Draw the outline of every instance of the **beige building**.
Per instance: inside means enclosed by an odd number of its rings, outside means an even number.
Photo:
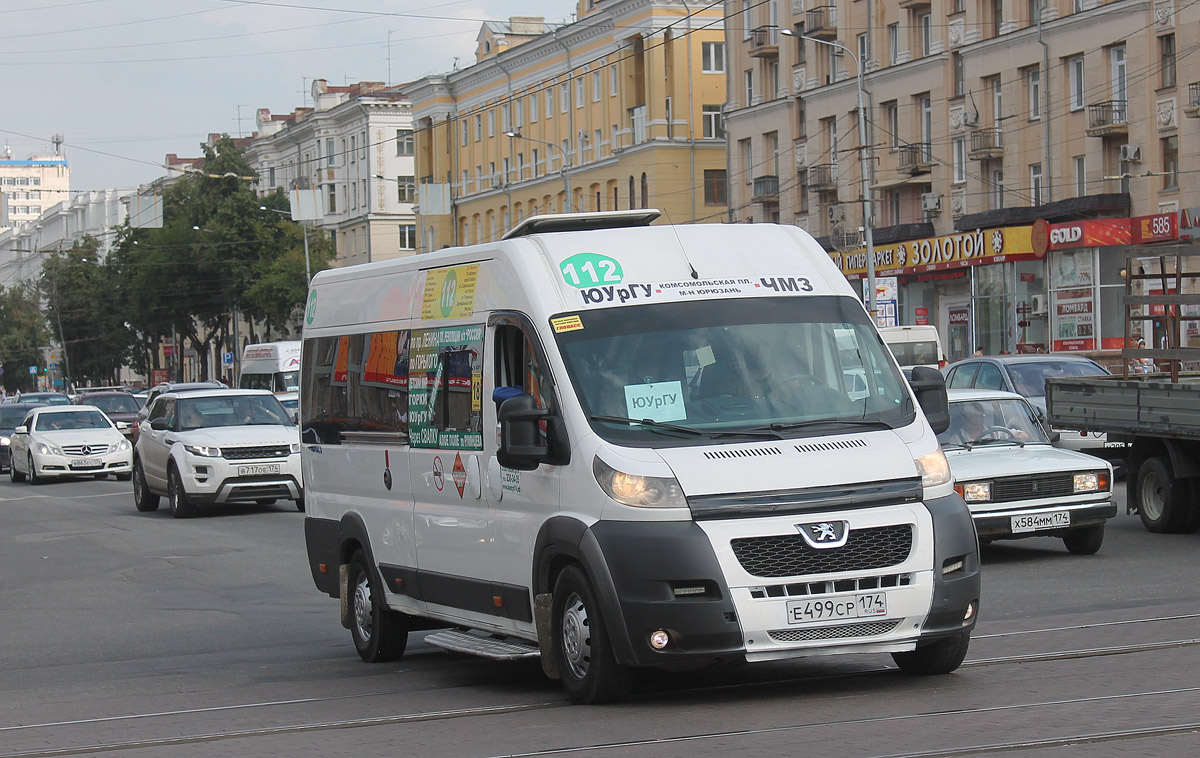
[[[852,280],[863,277],[864,179],[874,200],[873,235],[882,316],[899,323],[936,323],[953,358],[973,351],[1100,350],[1121,347],[1125,334],[1119,299],[1129,244],[1173,242],[1200,206],[1197,149],[1200,109],[1200,63],[1182,54],[1200,22],[1200,8],[1175,0],[1048,0],[808,0],[732,0],[725,2],[730,73],[725,122],[730,144],[730,220],[777,221],[803,226],[825,244]],[[860,60],[866,97],[868,141],[860,144],[856,107]]]
[[[485,23],[479,33],[476,64],[459,71],[423,78],[405,88],[412,98],[417,135],[418,209],[421,250],[496,240],[524,217],[541,213],[656,207],[673,223],[726,220],[725,144],[721,113],[725,97],[725,47],[721,8],[674,0],[579,0],[574,23],[556,28],[539,18],[514,17],[506,23]]]
[[[0,156],[0,211],[0,229],[35,220],[50,207],[70,200],[70,170],[68,160],[63,155],[43,156],[31,156],[25,160],[13,159],[7,148]]]

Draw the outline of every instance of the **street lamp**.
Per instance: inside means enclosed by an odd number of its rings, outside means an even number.
[[[866,249],[870,315],[875,319],[877,314],[873,236],[871,224],[872,192],[868,176],[868,168],[871,162],[870,151],[865,161],[861,151],[859,157],[862,189],[864,242]],[[865,89],[862,62],[854,52],[842,44],[801,34],[786,28],[779,28],[779,34],[827,45],[842,50],[854,60],[856,66],[857,92],[857,111],[860,151],[870,149],[867,139],[864,103]]]
[[[309,249],[307,231],[307,226],[301,221],[300,223],[302,227],[304,235],[304,247],[306,270],[306,285],[311,284],[311,278],[309,258]],[[265,207],[267,206],[258,206],[261,211],[269,211],[286,217],[292,219],[291,212]]]
[[[567,156],[565,151],[558,145],[552,142],[528,137],[523,135],[518,131],[506,131],[505,136],[516,139],[522,139],[546,145],[558,151],[562,156],[562,162],[561,173],[563,178],[565,194],[565,204],[567,212],[573,212],[570,185],[567,170]],[[536,164],[534,169],[536,172]]]

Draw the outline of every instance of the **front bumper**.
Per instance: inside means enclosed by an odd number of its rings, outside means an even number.
[[[87,476],[98,474],[128,474],[132,472],[132,449],[119,452],[90,457],[86,460],[98,460],[100,465],[88,466],[78,466],[82,459],[75,456],[33,454],[33,464],[37,477],[44,478]]]
[[[1061,536],[1071,529],[1101,524],[1117,515],[1117,505],[1109,499],[1097,502],[1052,504],[1040,504],[1033,507],[1020,503],[1013,503],[1011,508],[972,514],[978,536],[986,538],[1016,539],[1039,536]],[[1054,512],[1066,512],[1070,514],[1070,525],[1042,528],[1031,531],[1013,532],[1012,524],[1014,517],[1045,515]]]
[[[299,454],[294,453],[285,458],[242,460],[230,461],[223,458],[202,457],[189,454],[179,466],[188,500],[200,504],[214,504],[275,499],[300,500],[303,496]],[[265,466],[278,468],[278,472],[242,474],[242,470]]]

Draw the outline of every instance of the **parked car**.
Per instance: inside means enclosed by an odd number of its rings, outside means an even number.
[[[69,396],[63,393],[53,392],[32,392],[20,394],[19,401],[23,403],[34,403],[48,405],[68,405],[72,402]]]
[[[1026,400],[1015,393],[987,390],[949,390],[951,426],[938,436],[956,482],[955,488],[967,503],[981,541],[1042,536],[1061,537],[1068,551],[1074,554],[1095,554],[1103,543],[1106,520],[1116,515],[1116,505],[1111,500],[1112,466],[1107,462],[1090,455],[1051,446],[1051,436]]]
[[[100,479],[114,473],[118,479],[129,480],[132,470],[132,447],[118,426],[96,407],[84,405],[49,405],[31,408],[11,436],[9,473],[11,481],[20,482],[28,478],[34,485],[46,479],[90,475]]]
[[[282,498],[294,501],[298,510],[304,509],[298,428],[273,394],[265,390],[193,389],[161,393],[150,402],[148,416],[142,420],[135,447],[133,489],[136,508],[144,512],[158,509],[160,497],[166,495],[175,518],[191,517],[199,504],[249,502],[269,505]]]
[[[1023,396],[1034,409],[1040,419],[1044,419],[1046,410],[1045,383],[1047,378],[1069,376],[1096,376],[1110,374],[1103,366],[1084,356],[1065,354],[1019,354],[999,356],[973,357],[956,362],[943,369],[948,389],[973,389],[1009,391]],[[1061,436],[1055,446],[1116,460],[1123,458],[1125,450],[1124,443],[1109,442],[1106,434],[1099,432],[1079,432],[1050,429]]]
[[[0,473],[10,468],[10,443],[14,429],[21,424],[30,410],[40,405],[37,403],[0,403]]]
[[[95,406],[107,415],[113,422],[124,422],[129,425],[125,431],[127,437],[132,438],[133,430],[138,420],[139,404],[131,393],[120,390],[90,392],[82,394],[78,397],[77,403]]]

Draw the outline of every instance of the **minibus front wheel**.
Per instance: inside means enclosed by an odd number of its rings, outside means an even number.
[[[589,581],[579,566],[572,564],[563,569],[554,585],[552,609],[552,632],[559,673],[564,687],[573,700],[587,704],[610,702],[624,698],[631,688],[632,678],[630,669],[617,663],[600,607]]]

